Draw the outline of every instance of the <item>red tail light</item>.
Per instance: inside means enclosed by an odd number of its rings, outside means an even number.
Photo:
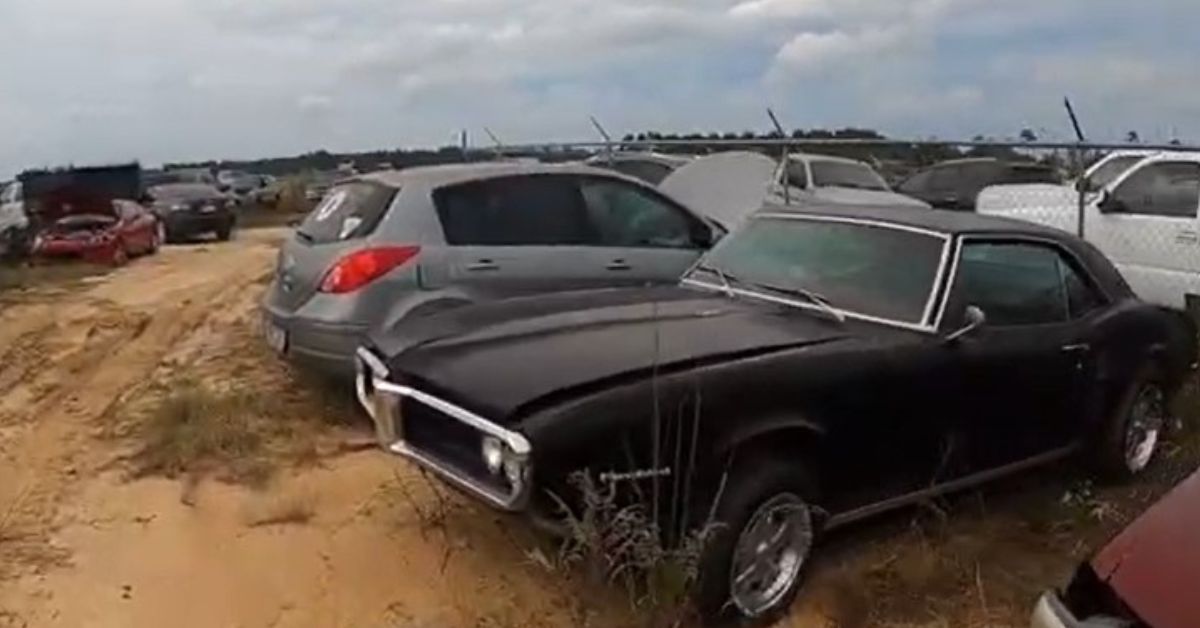
[[[420,252],[420,246],[398,246],[363,249],[347,255],[338,260],[326,274],[319,288],[321,292],[340,294],[352,292],[360,288],[413,258]]]

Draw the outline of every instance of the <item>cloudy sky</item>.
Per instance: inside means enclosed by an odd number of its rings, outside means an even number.
[[[1135,128],[1144,139],[1200,139],[1200,37],[1200,2],[1191,0],[459,0],[0,0],[0,178],[28,166],[138,158],[144,162],[292,154],[315,149],[346,150],[449,144],[455,129],[466,127],[481,138],[484,125],[509,142],[592,138],[587,115],[596,115],[615,133],[648,129],[670,131],[767,129],[764,106],[773,106],[787,127],[867,126],[902,136],[1012,136],[1027,126],[1052,139],[1070,136],[1060,99],[1070,93],[1091,136],[1109,140]]]

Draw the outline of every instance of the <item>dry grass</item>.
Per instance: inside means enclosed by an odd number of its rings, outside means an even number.
[[[325,389],[323,383],[313,383],[290,394],[281,394],[269,389],[219,389],[198,382],[183,380],[165,386],[165,395],[142,412],[135,431],[140,444],[132,459],[134,476],[160,475],[172,477],[214,474],[225,480],[260,486],[267,482],[281,462],[310,463],[320,458],[319,443],[331,423],[347,422],[348,402]]]
[[[144,425],[142,436],[145,442],[135,458],[137,476],[157,474],[173,477],[202,470],[205,466],[217,464],[234,468],[237,478],[257,480],[262,478],[264,444],[270,427],[261,420],[268,413],[262,397],[243,391],[216,392],[198,383],[183,382],[172,390],[150,414]]]
[[[699,619],[691,603],[691,596],[697,580],[701,552],[713,528],[710,524],[691,531],[678,542],[668,543],[645,503],[621,503],[615,484],[597,481],[589,472],[576,472],[571,479],[571,484],[579,493],[582,502],[575,512],[560,500],[568,532],[555,558],[550,559],[541,553],[529,553],[533,561],[569,579],[582,576],[579,588],[586,590],[599,586],[615,586],[623,592],[631,610],[644,626],[665,627],[691,625]]]

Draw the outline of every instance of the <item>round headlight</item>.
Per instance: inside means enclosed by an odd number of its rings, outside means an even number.
[[[490,436],[483,438],[481,445],[481,454],[484,462],[489,472],[493,474],[499,474],[504,466],[505,459],[504,452],[504,444],[498,439]]]

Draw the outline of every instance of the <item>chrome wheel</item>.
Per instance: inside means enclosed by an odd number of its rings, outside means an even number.
[[[796,585],[802,568],[810,554],[814,538],[811,511],[802,499],[790,493],[777,495],[760,506],[743,529],[735,545],[730,574],[730,590],[733,603],[746,617],[757,617],[775,608]]]
[[[1156,451],[1160,436],[1165,420],[1165,402],[1162,390],[1157,385],[1147,384],[1140,389],[1130,409],[1125,432],[1125,463],[1130,472],[1139,473],[1148,466]]]

